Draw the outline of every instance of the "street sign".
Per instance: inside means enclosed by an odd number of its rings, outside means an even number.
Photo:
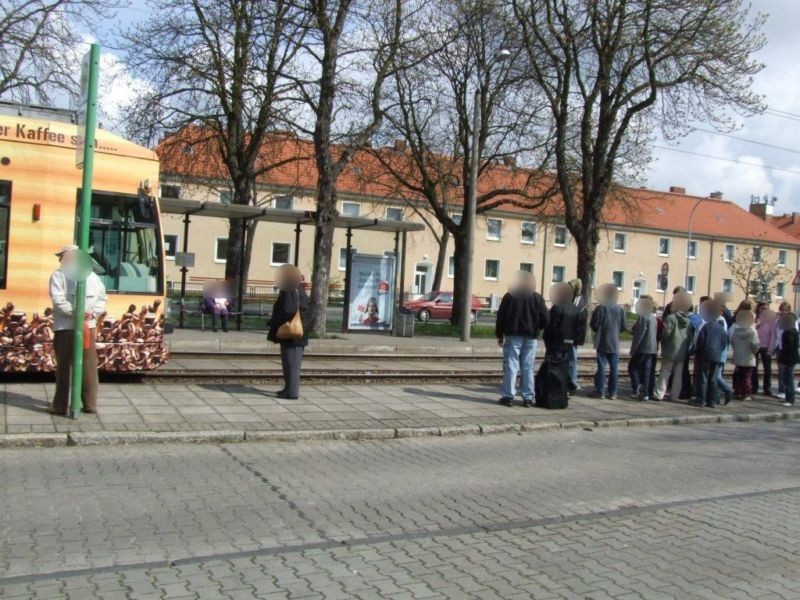
[[[796,286],[800,286],[800,270],[798,270],[795,275],[791,283],[791,285]]]
[[[195,253],[191,253],[175,252],[175,262],[176,266],[191,268],[195,267]]]

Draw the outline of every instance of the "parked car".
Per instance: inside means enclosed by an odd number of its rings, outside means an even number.
[[[405,302],[404,307],[405,311],[416,314],[418,319],[422,322],[426,322],[432,319],[451,319],[453,308],[453,292],[432,291],[418,299]],[[472,296],[472,315],[471,320],[474,324],[477,320],[479,311],[483,306],[481,302],[477,297]]]

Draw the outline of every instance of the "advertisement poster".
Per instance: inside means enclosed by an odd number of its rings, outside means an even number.
[[[394,304],[394,266],[395,260],[393,256],[360,255],[355,253],[352,257],[352,266],[350,276],[349,320],[348,327],[352,330],[390,330],[392,325]]]

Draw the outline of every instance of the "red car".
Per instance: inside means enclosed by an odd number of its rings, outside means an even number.
[[[418,319],[423,322],[427,322],[431,319],[451,319],[453,308],[453,292],[432,291],[418,299],[405,302],[404,309],[408,312],[416,314]],[[479,299],[473,295],[472,300],[472,315],[471,320],[474,324],[477,321],[478,313],[483,306]]]

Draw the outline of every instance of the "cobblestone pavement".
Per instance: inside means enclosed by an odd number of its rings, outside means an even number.
[[[459,598],[800,598],[800,518],[800,464],[797,460],[800,422],[681,428],[565,430],[531,436],[501,435],[482,438],[437,438],[355,443],[187,445],[11,450],[1,451],[0,595],[4,598]]]
[[[0,425],[1,433],[43,433],[73,431],[187,431],[234,430],[256,431],[373,428],[437,427],[462,425],[578,421],[712,414],[795,411],[800,409],[783,409],[777,399],[760,397],[748,402],[735,401],[727,407],[718,409],[695,408],[683,402],[639,402],[622,399],[616,401],[574,396],[565,412],[505,407],[497,405],[498,387],[491,385],[446,385],[416,384],[412,380],[404,385],[340,385],[304,386],[300,400],[281,400],[274,396],[274,386],[253,385],[107,384],[102,386],[98,415],[83,415],[76,421],[47,414],[46,409],[53,393],[53,384],[0,384],[0,400],[3,404]]]

